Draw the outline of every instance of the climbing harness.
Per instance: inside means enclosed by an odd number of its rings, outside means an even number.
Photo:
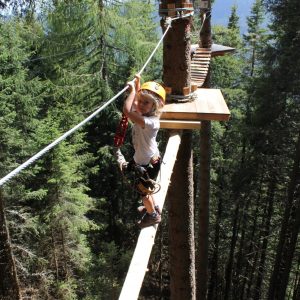
[[[136,188],[137,192],[144,196],[147,195],[151,195],[157,193],[160,189],[161,187],[159,183],[150,178],[148,173],[145,169],[145,171],[142,176],[139,177],[136,182]]]
[[[122,172],[125,183],[132,189],[138,193],[143,196],[155,194],[159,191],[161,187],[159,183],[158,183],[150,177],[148,170],[154,167],[156,163],[160,163],[160,158],[156,159],[158,160],[153,160],[153,162],[146,166],[136,164],[133,160],[128,163]]]

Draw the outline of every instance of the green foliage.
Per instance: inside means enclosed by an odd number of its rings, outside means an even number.
[[[234,5],[227,27],[213,26],[213,39],[215,43],[235,47],[237,51],[232,55],[212,58],[212,87],[221,88],[231,112],[230,122],[213,122],[212,133],[210,246],[211,287],[217,279],[216,287],[208,293],[222,299],[226,293],[233,299],[265,298],[267,287],[275,260],[275,249],[286,202],[294,161],[292,155],[299,130],[299,22],[294,13],[299,5],[298,1],[266,1],[274,16],[271,35],[263,27],[265,11],[261,1],[256,0],[248,18],[248,31],[242,38],[239,33],[238,18]],[[42,299],[113,299],[117,298],[126,273],[138,232],[135,224],[138,196],[126,183],[118,172],[113,155],[113,138],[120,116],[118,108],[123,102],[119,100],[83,128],[56,147],[3,187],[8,222],[23,296]],[[154,19],[155,8],[150,1],[73,1],[44,2],[36,12],[33,5],[29,7],[15,19],[0,19],[0,154],[1,178],[10,171],[78,123],[123,87],[143,65],[159,39],[160,31]],[[160,78],[162,67],[160,50],[152,60],[143,76],[144,80]],[[123,151],[128,161],[132,154],[129,129]],[[292,281],[297,275],[296,263],[290,269],[291,277],[287,289],[291,292],[295,290]],[[292,249],[289,230],[284,245]],[[297,204],[297,190],[293,199],[292,206]],[[293,223],[292,213],[287,220],[289,225]],[[296,246],[292,262],[299,254]],[[198,31],[193,38],[198,42]],[[195,153],[199,151],[196,144]]]
[[[236,47],[236,54],[219,57],[214,58],[211,63],[212,69],[214,75],[212,78],[212,85],[217,87],[226,88],[234,88],[239,86],[241,82],[242,68],[243,70],[244,62],[240,54],[241,40],[239,35],[239,31],[235,29],[226,28],[222,26],[214,26],[213,31],[213,38],[215,43],[232,47]]]
[[[119,248],[113,241],[109,243],[102,243],[101,252],[97,256],[93,270],[92,276],[89,280],[91,293],[90,299],[95,299],[100,297],[100,299],[116,299],[120,293],[121,287],[120,283],[122,283],[124,279],[123,276],[127,271],[130,260],[132,256],[132,251],[124,251]]]
[[[237,6],[236,4],[232,6],[231,13],[230,18],[229,16],[228,26],[227,26],[228,28],[236,31],[239,32],[239,18],[237,14]]]
[[[265,49],[267,43],[270,39],[269,35],[263,25],[265,18],[265,10],[263,4],[261,0],[256,0],[252,7],[251,14],[247,19],[248,29],[248,33],[244,34],[245,50],[245,59],[249,61],[248,66],[245,71],[247,76],[254,77],[252,76],[260,75],[261,69],[261,62],[265,54]]]
[[[3,176],[10,170],[80,122],[97,107],[106,101],[126,83],[142,66],[158,41],[157,25],[153,21],[154,6],[137,1],[126,1],[123,6],[113,2],[91,1],[43,2],[38,11],[39,20],[35,19],[34,6],[14,21],[1,21],[0,54],[0,96],[1,170]],[[37,298],[74,299],[103,298],[119,291],[119,280],[123,280],[128,264],[131,243],[135,238],[136,230],[132,230],[135,216],[133,209],[137,203],[127,201],[136,197],[129,187],[125,186],[118,174],[112,153],[113,138],[119,115],[114,105],[103,112],[82,130],[73,135],[45,155],[5,187],[12,239],[18,239],[18,249],[15,254],[20,264],[19,274],[24,297],[30,295]],[[143,76],[146,79],[160,77],[161,53],[157,53]],[[129,156],[129,142],[124,153]],[[111,274],[104,270],[112,270]]]
[[[67,300],[73,300],[78,299],[78,298],[75,292],[77,285],[75,281],[76,280],[69,279],[69,280],[64,282],[60,282],[57,287],[57,293],[58,299]]]
[[[0,113],[1,121],[0,125],[2,150],[3,159],[1,159],[2,166],[1,169],[2,175],[10,169],[10,156],[17,160],[16,154],[21,160],[31,151],[30,144],[26,142],[33,139],[33,131],[37,124],[35,118],[39,111],[39,106],[42,102],[43,86],[37,77],[32,77],[26,65],[26,63],[31,53],[31,43],[35,42],[27,43],[28,36],[34,33],[31,29],[26,26],[23,22],[16,22],[12,21],[0,23],[1,32],[0,43],[0,87],[1,91],[0,96]]]
[[[288,208],[286,191],[290,185],[292,166],[295,162],[291,154],[295,152],[295,142],[298,138],[299,124],[299,110],[296,103],[298,82],[298,56],[294,55],[298,46],[297,22],[288,18],[283,20],[282,11],[296,8],[298,4],[268,1],[275,14],[274,32],[272,37],[263,27],[265,11],[261,1],[255,1],[248,19],[248,32],[244,36],[245,48],[238,47],[236,55],[229,58],[222,57],[213,62],[213,84],[221,88],[231,111],[231,120],[226,124],[213,124],[213,137],[212,178],[211,225],[215,230],[211,235],[211,259],[212,266],[209,293],[209,299],[223,295],[227,299],[264,299],[268,297],[266,290],[276,282],[277,298],[285,298],[285,289],[289,289],[290,293],[296,293],[297,285],[287,276],[294,276],[294,269],[288,271],[286,261],[295,262],[297,258],[297,243],[293,244],[289,238],[282,238],[282,242],[277,242],[280,231],[278,224],[282,218],[282,232],[286,221],[289,225],[289,235],[296,229],[293,213],[288,217],[281,212]],[[290,205],[295,208],[300,202],[293,197]],[[223,44],[229,34],[219,34]],[[282,253],[277,249],[277,257],[275,260],[275,250],[283,244]],[[286,257],[287,247],[294,256]],[[219,265],[214,263],[220,259]],[[272,276],[273,265],[275,270]]]

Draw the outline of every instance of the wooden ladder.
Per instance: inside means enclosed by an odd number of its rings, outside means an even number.
[[[191,60],[191,84],[200,87],[203,85],[207,76],[208,71],[211,58],[211,49],[209,48],[197,48],[194,53]]]

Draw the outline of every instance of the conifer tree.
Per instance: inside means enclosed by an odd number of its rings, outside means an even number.
[[[274,43],[269,48],[266,56],[265,83],[259,91],[264,98],[262,102],[257,104],[258,117],[257,122],[260,126],[264,126],[268,131],[264,131],[264,141],[263,148],[268,154],[269,162],[274,164],[280,184],[278,188],[278,205],[284,213],[280,215],[281,224],[280,231],[275,231],[279,235],[279,239],[270,240],[271,245],[276,245],[276,254],[270,279],[268,299],[280,299],[286,297],[288,289],[296,296],[296,287],[292,287],[291,282],[296,270],[292,267],[297,265],[297,238],[299,231],[299,203],[298,190],[296,182],[299,182],[299,159],[299,105],[298,101],[299,89],[299,56],[296,50],[299,46],[299,20],[294,12],[299,10],[299,1],[293,1],[267,1],[268,9],[273,13],[272,24],[271,28],[273,32]],[[264,118],[261,113],[269,109]],[[284,192],[280,193],[282,186],[286,187]],[[272,143],[272,148],[268,147]]]
[[[237,30],[239,31],[239,18],[237,12],[237,6],[236,4],[232,6],[231,10],[231,14],[229,18],[228,25],[227,27],[230,29]]]
[[[38,116],[43,100],[44,88],[39,78],[32,74],[29,65],[32,50],[36,47],[39,34],[39,27],[36,23],[32,28],[21,19],[12,19],[10,20],[1,20],[0,26],[1,30],[0,55],[0,82],[1,90],[0,97],[1,103],[0,108],[1,124],[0,122],[1,148],[1,177],[5,175],[27,159],[35,152],[35,130],[39,123]],[[27,201],[31,194],[30,187],[30,182],[36,173],[36,169],[23,171],[16,179],[11,180],[2,187],[2,204],[6,204],[2,212],[4,219],[8,220],[6,228],[7,236],[11,236],[11,258],[16,261],[15,277],[20,281],[20,295],[26,295],[30,262],[34,256],[34,251],[30,246],[30,237],[36,229],[31,206]],[[4,276],[9,276],[7,272]]]
[[[266,29],[262,26],[265,18],[265,10],[263,4],[261,0],[256,0],[253,5],[251,11],[251,15],[247,18],[248,30],[247,34],[244,35],[244,39],[247,47],[248,47],[247,51],[250,52],[249,58],[250,64],[249,63],[250,68],[247,74],[251,77],[253,77],[255,71],[259,71],[255,68],[261,60],[264,49],[268,36],[266,33]]]
[[[56,124],[57,132],[72,126],[80,118],[100,105],[121,88],[146,60],[158,39],[155,25],[152,20],[153,6],[144,4],[139,1],[125,1],[124,6],[116,5],[112,2],[89,2],[83,3],[75,1],[71,7],[69,3],[58,3],[50,10],[46,25],[47,33],[40,55],[46,59],[42,61],[44,65],[44,76],[51,79],[53,84],[50,88],[52,92],[51,105],[46,116],[50,120],[59,120]],[[87,149],[78,148],[78,152],[87,151],[92,154],[93,160],[82,160],[91,170],[86,169],[89,180],[90,189],[87,193],[96,200],[96,209],[92,209],[87,215],[99,225],[98,230],[89,235],[93,254],[96,262],[103,256],[102,252],[115,247],[107,247],[113,238],[116,242],[115,251],[124,243],[129,244],[127,235],[132,236],[134,232],[130,234],[121,234],[121,230],[126,232],[134,226],[134,217],[133,208],[136,195],[129,189],[122,187],[122,179],[117,176],[117,170],[112,154],[113,137],[119,116],[114,107],[107,109],[97,118],[86,127],[88,133],[84,139],[87,143]],[[100,278],[91,276],[91,291],[95,291],[95,287],[99,285],[108,285],[107,280],[116,286],[112,289],[115,293],[117,288],[116,280],[117,276],[104,274]],[[147,70],[152,79],[159,76],[155,68],[151,67]],[[48,174],[52,167],[51,163],[45,166]],[[102,272],[98,268],[94,268],[91,272]],[[74,143],[80,143],[80,139],[75,139]],[[56,270],[55,263],[50,269]],[[56,172],[51,175],[57,178]],[[102,264],[102,268],[110,266]],[[156,64],[154,60],[150,66]],[[148,76],[146,72],[144,79]]]
[[[212,238],[213,251],[210,259],[211,265],[211,275],[208,292],[208,299],[213,299],[223,293],[226,288],[222,286],[223,280],[221,279],[225,276],[227,283],[231,276],[233,252],[229,251],[230,247],[227,240],[229,236],[221,234],[220,230],[224,226],[229,226],[231,216],[228,212],[234,213],[234,196],[232,192],[232,180],[235,170],[239,168],[239,145],[241,136],[240,132],[235,129],[240,126],[242,119],[243,102],[246,94],[242,85],[241,76],[244,63],[241,56],[241,38],[239,34],[239,28],[238,23],[232,24],[233,28],[225,28],[220,26],[214,27],[214,42],[236,48],[235,53],[221,57],[217,57],[212,60],[212,81],[215,87],[221,88],[225,98],[231,111],[232,117],[229,122],[223,123],[214,122],[212,127],[214,140],[212,167],[213,168],[212,175],[212,198],[211,207],[212,211],[215,215],[214,222],[214,232]],[[224,275],[221,268],[228,256],[226,272]],[[235,147],[229,146],[234,144]]]

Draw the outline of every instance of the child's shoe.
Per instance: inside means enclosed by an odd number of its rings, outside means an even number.
[[[158,213],[154,213],[151,215],[147,213],[143,216],[143,218],[138,222],[138,226],[141,228],[149,227],[149,226],[157,224],[161,222],[161,217]]]
[[[144,214],[147,212],[146,207],[144,206],[139,206],[137,209],[139,213]],[[160,216],[162,212],[159,206],[157,205],[155,205],[155,210]]]

